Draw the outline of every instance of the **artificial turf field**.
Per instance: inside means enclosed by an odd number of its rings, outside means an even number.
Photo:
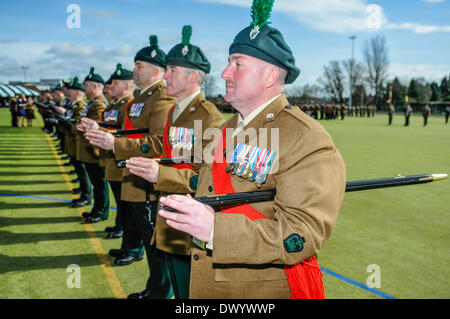
[[[143,290],[148,276],[146,259],[125,267],[111,266],[113,259],[106,254],[112,248],[119,248],[121,239],[107,240],[103,229],[114,224],[115,211],[111,208],[109,220],[95,224],[83,224],[81,214],[91,208],[69,208],[69,203],[74,197],[70,191],[79,185],[70,183],[75,176],[67,173],[73,168],[65,166],[57,153],[55,140],[41,131],[40,118],[35,119],[31,128],[10,128],[10,114],[8,109],[0,109],[0,298],[124,298],[129,294]],[[393,188],[346,193],[338,221],[331,237],[319,254],[319,262],[322,268],[326,297],[334,299],[411,298],[450,298],[450,272],[450,180],[441,182]],[[425,173],[450,173],[450,125],[445,125],[442,117],[432,117],[427,127],[422,127],[422,117],[413,116],[409,127],[403,127],[403,116],[396,116],[392,126],[387,127],[387,115],[378,114],[373,118],[347,118],[343,120],[321,121],[333,138],[347,165],[347,180],[389,177],[399,173],[406,175]],[[374,274],[368,266],[376,264],[379,269],[379,281],[372,281]],[[69,288],[78,273],[80,287]],[[371,283],[380,284],[373,289],[366,286]],[[78,272],[74,271],[71,265],[79,265]],[[111,192],[111,206],[116,206]]]

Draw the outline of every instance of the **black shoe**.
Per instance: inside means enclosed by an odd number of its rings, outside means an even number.
[[[151,291],[149,289],[145,289],[145,290],[139,293],[135,293],[131,294],[126,298],[128,299],[150,299]]]
[[[74,208],[81,207],[92,204],[90,199],[80,199],[72,203],[71,207]]]
[[[72,190],[72,194],[81,194],[81,189],[80,188],[76,188]]]
[[[129,255],[124,255],[126,256],[122,256],[115,258],[114,263],[116,265],[127,265],[131,264],[136,261],[139,261],[143,259],[143,257],[137,257]]]
[[[120,249],[111,249],[108,253],[109,256],[114,257],[122,257],[126,256],[126,250]]]
[[[108,218],[103,218],[99,215],[96,214],[92,216],[85,219],[85,223],[95,223],[99,222],[103,220],[105,220]]]
[[[120,230],[122,230],[117,226],[108,226],[110,227],[106,227],[104,231],[109,233],[116,232]]]
[[[89,212],[83,212],[82,215],[82,217],[87,218],[92,217],[96,214],[92,212],[87,213]]]
[[[121,238],[123,235],[123,231],[121,230],[114,232],[107,233],[109,234],[106,237],[106,239],[114,239]]]

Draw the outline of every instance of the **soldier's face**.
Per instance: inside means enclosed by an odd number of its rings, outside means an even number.
[[[222,73],[222,77],[226,82],[226,95],[224,96],[225,100],[235,107],[242,104],[246,104],[258,97],[264,88],[261,80],[263,76],[265,65],[258,59],[242,54],[232,54],[229,58],[229,64]]]
[[[166,82],[167,94],[175,97],[179,99],[184,97],[186,90],[192,82],[191,76],[192,72],[191,72],[186,68],[178,66],[173,66],[169,65],[163,77]]]
[[[134,82],[138,87],[143,88],[147,86],[146,84],[151,83],[152,71],[152,67],[150,63],[148,63],[140,61],[136,61],[135,63],[135,67],[133,70],[133,78]]]

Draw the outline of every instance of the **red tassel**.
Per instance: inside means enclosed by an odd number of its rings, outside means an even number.
[[[324,288],[322,280],[322,274],[316,258],[314,256],[303,261],[293,265],[285,265],[285,270],[291,291],[292,297],[294,299],[324,299],[325,297]]]

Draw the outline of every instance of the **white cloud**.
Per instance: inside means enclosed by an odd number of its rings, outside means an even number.
[[[424,2],[435,3],[440,3],[446,1],[444,0],[423,0]]]
[[[291,17],[298,22],[312,29],[335,33],[363,32],[364,31],[378,31],[384,29],[401,29],[410,30],[416,33],[450,32],[450,26],[444,26],[417,24],[412,22],[396,23],[390,23],[387,18],[382,7],[378,5],[371,4],[366,0],[294,0],[277,0],[274,5],[273,11],[283,13]],[[219,3],[245,7],[249,7],[249,0],[196,0],[202,2]]]
[[[448,76],[450,73],[450,64],[389,64],[389,73],[399,78],[402,83],[408,83],[413,78],[418,78],[422,77],[429,82],[436,81],[434,82],[440,83],[440,82],[444,76]]]
[[[69,57],[74,56],[87,57],[91,55],[93,51],[93,50],[92,46],[88,45],[78,45],[71,43],[67,42],[63,42],[59,44],[50,48],[46,53],[53,54],[58,56],[62,56]]]

